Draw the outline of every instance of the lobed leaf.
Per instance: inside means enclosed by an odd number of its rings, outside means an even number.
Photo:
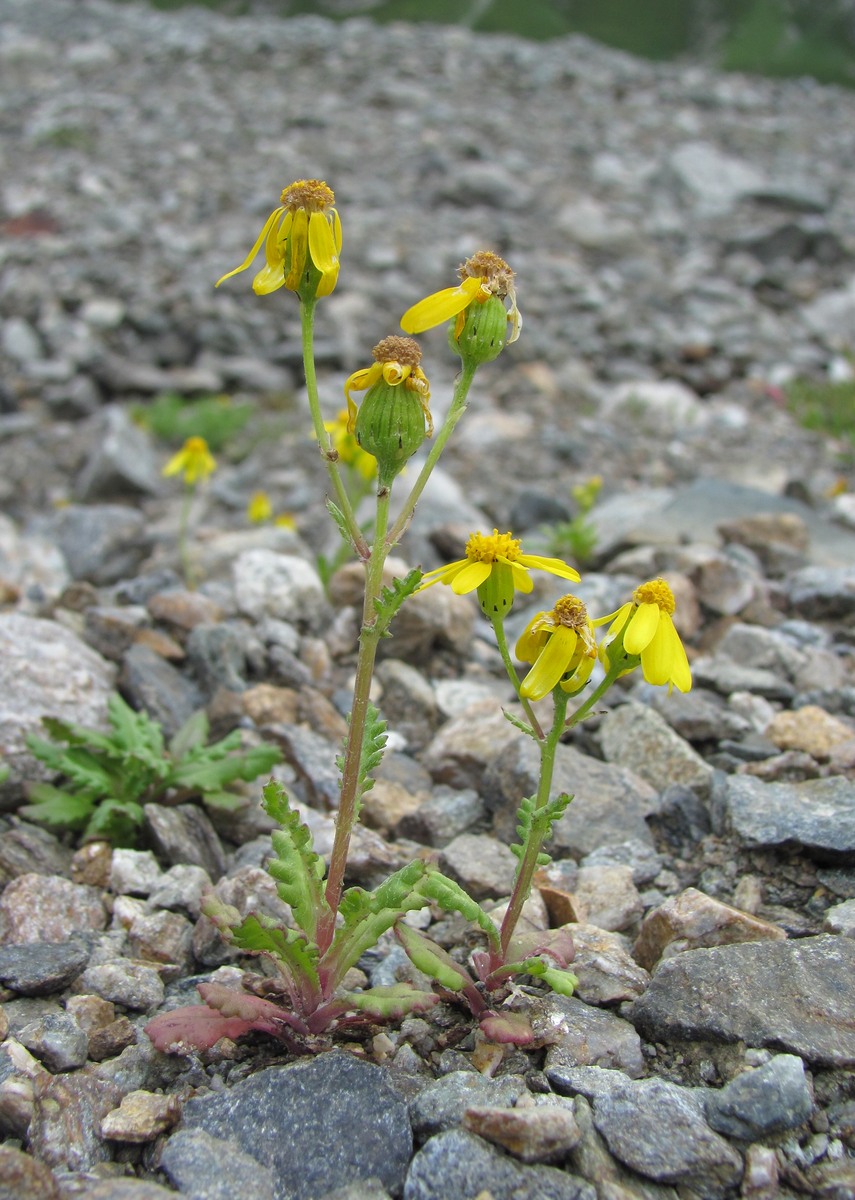
[[[314,851],[311,834],[297,812],[290,807],[284,788],[277,781],[270,781],[263,790],[263,805],[269,815],[280,824],[281,828],[273,833],[271,839],[275,856],[267,865],[267,871],[276,882],[279,897],[291,907],[295,922],[310,941],[315,942],[319,920],[329,911],[323,888],[325,869],[324,860]]]
[[[336,931],[329,955],[333,968],[334,982],[339,983],[348,968],[356,963],[361,955],[376,944],[380,937],[408,911],[424,907],[428,901],[417,888],[427,869],[423,862],[415,861],[392,875],[372,893],[356,887],[349,888],[342,895],[338,911],[343,923]]]
[[[395,928],[395,932],[410,959],[419,971],[433,979],[448,991],[459,992],[473,985],[473,980],[462,966],[454,961],[448,953],[441,947],[415,929],[403,923],[399,923]]]
[[[459,885],[434,868],[430,868],[418,889],[429,900],[435,902],[443,911],[460,913],[464,918],[476,924],[485,933],[492,948],[498,952],[500,945],[499,933],[494,923],[477,902],[470,897]]]
[[[379,1021],[398,1021],[411,1014],[426,1012],[439,1002],[439,996],[433,992],[428,992],[417,989],[411,984],[402,982],[396,984],[372,988],[362,992],[345,992],[343,996],[349,1006]]]
[[[422,573],[419,569],[415,568],[402,578],[395,578],[390,585],[383,587],[380,594],[374,601],[377,617],[377,624],[381,631],[385,631],[406,599],[417,590],[422,578]]]

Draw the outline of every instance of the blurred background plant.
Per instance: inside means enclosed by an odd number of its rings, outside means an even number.
[[[524,5],[515,0],[374,0],[192,0],[230,14],[272,13],[287,17],[314,13],[337,19],[364,15],[378,22],[408,20],[460,25],[485,32],[511,33],[538,41],[579,32],[621,50],[656,60],[679,58],[701,59],[721,68],[782,77],[811,76],[823,82],[855,87],[855,3],[851,0],[644,0],[529,0]],[[185,5],[191,0],[152,0],[156,8],[171,9]]]
[[[213,453],[220,452],[244,430],[255,411],[255,405],[248,403],[236,403],[227,395],[208,395],[190,399],[176,392],[167,392],[159,395],[151,403],[134,405],[131,414],[135,422],[169,445],[180,445],[193,435],[203,438]]]
[[[794,379],[785,389],[787,407],[804,427],[824,434],[843,439],[849,439],[855,446],[855,377],[848,379],[836,380],[821,380],[802,378]]]
[[[572,488],[571,493],[577,507],[576,514],[569,520],[550,526],[545,532],[545,539],[549,554],[570,559],[578,567],[582,567],[589,563],[594,555],[598,540],[597,528],[588,517],[601,491],[603,482],[601,476],[592,476],[585,482]]]

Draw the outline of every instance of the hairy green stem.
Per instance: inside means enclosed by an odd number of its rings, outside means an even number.
[[[391,488],[382,486],[378,493],[374,540],[367,563],[362,623],[352,704],[343,766],[340,799],[334,841],[325,893],[329,911],[318,931],[318,943],[321,954],[325,953],[332,941],[342,890],[349,846],[358,811],[361,758],[376,652],[381,634],[375,602],[381,594],[383,573],[387,552],[386,533],[388,525]]]
[[[398,542],[411,521],[416,505],[422,494],[430,476],[456,425],[466,408],[468,393],[478,365],[470,362],[464,362],[461,373],[456,383],[449,411],[441,428],[434,440],[427,458],[388,536],[388,544],[390,549]]]
[[[330,436],[325,427],[320,407],[313,349],[315,300],[307,301],[301,300],[300,306],[303,360],[306,385],[315,436],[333,488],[338,506],[344,518],[354,549],[361,559],[366,560],[369,555],[369,549],[357,522],[350,499],[336,465],[337,454],[332,447]]]
[[[528,718],[532,729],[538,739],[542,741],[545,735],[531,705],[530,701],[520,695],[521,684],[512,659],[505,634],[503,617],[499,614],[494,614],[491,619],[499,650],[507,673]]]
[[[559,687],[553,690],[554,718],[552,727],[540,745],[540,774],[535,806],[535,812],[530,833],[517,869],[512,895],[501,926],[500,937],[502,960],[506,962],[509,944],[530,891],[539,856],[550,827],[550,821],[547,810],[554,770],[556,752],[563,731],[568,697]]]

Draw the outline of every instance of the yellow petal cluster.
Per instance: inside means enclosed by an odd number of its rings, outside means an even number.
[[[557,601],[552,610],[537,613],[529,623],[517,642],[515,652],[518,660],[534,664],[522,682],[520,693],[522,698],[536,701],[542,699],[559,684],[563,690],[575,693],[588,681],[597,659],[597,647],[593,624],[582,601],[572,595],[566,595]]]
[[[497,528],[491,534],[473,533],[467,541],[465,558],[424,574],[420,589],[439,583],[449,585],[456,594],[466,594],[477,590],[482,609],[488,617],[509,611],[516,591],[528,594],[533,588],[530,569],[543,570],[562,578],[578,582],[580,577],[577,571],[559,559],[523,553],[520,541],[509,532],[500,534]]]
[[[168,476],[182,474],[186,484],[192,486],[210,476],[216,468],[216,461],[211,454],[206,440],[202,437],[194,436],[187,439],[184,445],[169,461],[163,469],[162,474]]]
[[[324,181],[316,180],[299,180],[283,189],[278,207],[271,213],[243,263],[220,278],[215,286],[248,268],[264,246],[265,265],[254,277],[252,286],[257,295],[265,295],[284,287],[299,293],[306,287],[313,269],[320,274],[312,298],[328,295],[334,290],[339,274],[339,258],[342,242],[341,222],[334,206],[334,194]]]
[[[607,617],[599,620],[596,624],[612,621],[601,648],[601,653],[607,666],[611,655],[610,648],[621,635],[624,654],[639,658],[645,680],[653,686],[668,685],[670,691],[675,687],[683,693],[688,692],[692,685],[691,672],[685,650],[671,618],[676,606],[672,590],[662,578],[647,582],[636,589],[632,600]]]
[[[418,395],[426,423],[426,436],[431,437],[433,433],[433,420],[429,405],[430,399],[430,387],[428,379],[419,364],[422,356],[420,346],[412,339],[392,335],[381,340],[372,350],[375,361],[370,367],[358,370],[350,375],[344,385],[348,416],[348,431],[354,433],[358,408],[352,396],[353,392],[366,391],[382,378],[390,386],[404,385]]]

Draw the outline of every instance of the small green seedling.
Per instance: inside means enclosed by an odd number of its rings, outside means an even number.
[[[33,755],[66,781],[59,786],[38,782],[29,789],[30,803],[21,809],[22,814],[41,824],[81,833],[83,841],[104,839],[118,846],[135,846],[143,820],[143,806],[150,802],[176,804],[195,799],[212,808],[233,810],[245,804],[243,797],[227,789],[236,780],[252,781],[282,760],[278,748],[263,744],[242,751],[239,730],[208,746],[209,722],[203,710],[194,714],[167,744],[160,725],[144,712],[136,712],[116,693],[108,701],[109,732],[105,733],[46,716],[42,722],[52,741],[31,734],[26,741]]]

